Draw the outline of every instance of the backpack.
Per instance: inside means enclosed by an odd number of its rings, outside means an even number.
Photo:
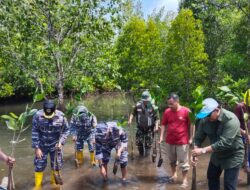
[[[145,107],[143,104],[144,103],[140,103],[136,106],[137,112],[137,121],[138,127],[144,128],[145,129],[149,129],[147,128],[153,127],[154,123],[155,123],[154,119],[153,108],[147,109]]]

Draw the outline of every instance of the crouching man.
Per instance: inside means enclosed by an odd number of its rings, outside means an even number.
[[[95,138],[96,144],[96,158],[98,161],[100,169],[100,172],[105,182],[106,181],[108,180],[108,172],[107,165],[110,159],[112,149],[116,149],[116,157],[115,164],[120,164],[122,176],[122,180],[125,181],[126,179],[127,171],[128,155],[127,148],[128,140],[127,135],[123,129],[124,128],[118,127],[116,122],[107,122],[105,123],[101,123],[97,125],[96,130]],[[115,175],[116,172],[113,171]]]

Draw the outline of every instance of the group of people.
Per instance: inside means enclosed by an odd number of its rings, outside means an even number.
[[[190,163],[196,165],[198,159],[189,159],[189,147],[192,142],[195,146],[191,151],[191,156],[196,158],[201,155],[211,153],[211,157],[207,172],[208,185],[210,190],[220,190],[220,175],[224,169],[224,190],[236,190],[239,171],[243,164],[244,156],[248,150],[244,150],[244,143],[249,142],[250,136],[246,136],[247,132],[246,127],[250,126],[245,113],[249,113],[250,109],[250,88],[245,95],[243,103],[238,104],[235,110],[235,114],[221,107],[217,101],[212,98],[208,98],[203,101],[203,107],[196,116],[198,125],[195,127],[191,122],[189,116],[190,110],[186,107],[181,105],[177,94],[171,93],[167,98],[168,107],[164,112],[160,123],[159,115],[157,107],[153,103],[150,93],[146,90],[142,94],[141,100],[136,104],[128,121],[129,127],[135,116],[137,125],[136,138],[136,143],[140,157],[149,156],[153,142],[154,135],[160,130],[159,141],[160,144],[165,137],[166,145],[167,155],[171,170],[171,174],[168,178],[168,183],[175,183],[177,179],[177,168],[178,164],[182,173],[182,182],[181,187],[185,188],[188,187],[188,171],[190,168]],[[72,139],[75,143],[75,159],[78,164],[83,164],[83,157],[84,141],[88,143],[91,165],[99,165],[101,175],[105,181],[108,179],[108,165],[111,155],[112,148],[116,150],[116,155],[115,161],[121,166],[122,180],[126,181],[128,158],[128,138],[126,132],[115,121],[97,123],[95,115],[88,110],[85,106],[79,105],[74,112],[69,123],[62,112],[56,109],[56,103],[52,100],[45,100],[43,108],[34,115],[32,123],[32,147],[35,151],[35,157],[34,161],[35,169],[35,189],[42,188],[43,174],[47,164],[47,156],[50,155],[50,163],[52,170],[51,179],[51,183],[55,185],[62,184],[60,173],[63,163],[62,148],[69,134],[72,134]],[[14,158],[9,157],[0,152],[0,158],[10,165],[14,163]],[[210,145],[202,148],[202,144],[207,136],[210,141]],[[193,129],[196,128],[196,132],[193,138],[192,134]]]
[[[203,154],[211,153],[207,171],[208,186],[209,190],[220,190],[220,176],[224,170],[224,190],[237,190],[239,171],[243,167],[246,172],[250,172],[249,168],[250,164],[250,150],[246,148],[246,144],[250,142],[250,136],[248,132],[250,129],[250,120],[249,116],[250,110],[250,88],[244,93],[244,101],[237,104],[234,113],[225,109],[213,98],[207,98],[203,100],[203,106],[199,113],[196,114],[196,123],[191,123],[189,116],[190,111],[187,107],[180,105],[179,96],[175,93],[171,93],[167,98],[168,107],[163,113],[161,121],[161,127],[159,127],[159,118],[156,110],[150,101],[152,96],[147,91],[142,94],[142,100],[137,103],[132,114],[129,119],[130,124],[134,116],[136,117],[137,128],[136,137],[136,142],[138,149],[140,155],[148,154],[152,145],[152,136],[160,129],[160,136],[159,143],[162,143],[165,136],[167,155],[171,170],[171,174],[168,178],[168,183],[175,183],[177,179],[177,166],[178,164],[182,172],[182,183],[180,187],[184,188],[188,187],[188,180],[187,176],[190,166],[190,162],[194,167],[198,162],[197,157]],[[204,147],[201,146],[207,136],[211,144]],[[195,146],[191,151],[192,160],[189,157],[189,148],[191,143]],[[151,118],[144,118],[151,115]]]
[[[203,107],[196,116],[196,120],[195,125],[192,125],[189,118],[189,109],[180,105],[178,95],[172,93],[167,99],[168,107],[163,114],[160,139],[159,144],[162,140],[166,128],[166,146],[168,159],[171,167],[172,173],[169,179],[169,183],[176,182],[177,176],[176,167],[178,163],[182,171],[182,182],[181,187],[188,187],[187,174],[189,167],[189,163],[195,166],[198,162],[197,157],[203,154],[211,153],[210,161],[209,162],[207,172],[208,186],[209,190],[220,190],[220,175],[224,170],[224,190],[237,190],[238,179],[240,168],[244,167],[246,172],[249,172],[249,157],[244,160],[244,155],[249,153],[249,148],[247,151],[244,147],[244,143],[250,143],[250,138],[248,131],[250,124],[249,120],[250,102],[250,89],[244,94],[244,101],[236,106],[234,113],[225,109],[213,98],[206,98],[203,102]],[[188,158],[189,146],[192,142],[195,145],[191,152],[192,160]],[[202,147],[202,144],[206,138],[207,136],[210,142],[209,146]],[[195,130],[193,139],[191,134]]]
[[[63,184],[61,176],[61,172],[63,161],[62,147],[65,143],[68,136],[71,135],[75,145],[75,162],[79,165],[83,164],[84,143],[87,142],[90,155],[90,162],[94,167],[97,163],[100,168],[100,172],[104,180],[108,179],[107,165],[110,159],[112,149],[116,149],[116,159],[121,168],[122,174],[122,179],[126,181],[127,170],[126,168],[128,160],[127,144],[128,140],[127,135],[122,127],[118,127],[117,122],[103,122],[97,123],[97,119],[94,114],[89,111],[83,104],[76,107],[68,125],[67,120],[62,111],[57,110],[54,100],[44,100],[43,109],[40,110],[34,115],[32,123],[32,147],[35,151],[34,166],[35,164],[35,189],[41,189],[43,180],[44,171],[47,165],[47,157],[50,156],[51,174],[51,184],[54,186]]]

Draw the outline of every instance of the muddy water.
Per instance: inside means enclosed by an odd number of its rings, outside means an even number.
[[[139,155],[134,144],[134,161],[129,157],[127,182],[122,184],[120,169],[115,176],[112,174],[112,168],[114,161],[114,155],[111,160],[108,168],[109,182],[103,182],[99,172],[99,168],[90,166],[89,159],[89,154],[86,148],[84,154],[84,164],[80,167],[76,169],[74,165],[74,151],[73,144],[70,136],[64,148],[64,162],[63,173],[64,185],[59,188],[53,188],[50,184],[50,170],[48,166],[45,172],[43,183],[43,190],[61,189],[68,190],[82,190],[101,189],[105,190],[126,189],[137,190],[141,189],[145,190],[149,190],[153,189],[162,190],[166,189],[171,190],[175,190],[180,189],[181,179],[181,171],[178,172],[179,175],[176,184],[167,184],[167,178],[171,173],[166,157],[165,144],[162,147],[162,151],[164,162],[159,169],[156,164],[159,158],[159,147],[157,150],[157,160],[155,164],[151,160],[151,155],[148,157],[139,157]],[[85,100],[85,104],[97,117],[101,121],[116,119],[127,116],[132,104],[131,99],[121,95],[103,96],[94,96]],[[27,190],[32,189],[34,182],[34,172],[33,160],[34,154],[31,148],[31,130],[29,130],[22,135],[27,139],[18,145],[15,153],[16,161],[14,172],[15,185],[17,190]],[[209,155],[204,155],[199,158],[199,163],[197,167],[197,190],[203,190],[207,189],[206,172],[207,166],[209,159]],[[1,122],[0,131],[0,148],[7,153],[10,153],[10,144],[8,143],[11,138],[12,134]],[[10,112],[19,113],[24,110],[26,103],[21,103],[23,104],[0,105],[0,114],[8,113]],[[240,175],[241,180],[237,189],[242,190],[247,189],[246,182],[246,176],[241,170]],[[7,175],[8,171],[7,167],[1,161],[0,166],[0,179]],[[129,136],[129,153],[131,153],[131,140],[135,133],[135,127],[132,131],[127,128],[125,128]],[[190,169],[189,176],[190,186],[186,189],[190,189],[192,173]],[[40,108],[40,103],[34,106]]]

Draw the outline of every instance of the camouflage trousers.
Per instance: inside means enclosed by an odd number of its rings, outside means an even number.
[[[142,147],[142,148],[144,147],[146,149],[150,149],[152,147],[153,141],[153,134],[152,130],[145,131],[145,130],[138,128],[137,127],[136,138],[136,144],[138,147],[138,148]]]
[[[115,149],[117,151],[118,148],[116,147],[109,147],[105,146],[107,147],[102,147],[102,152],[103,156],[102,160],[104,164],[108,164],[109,160],[110,160],[111,154],[112,149]],[[128,153],[127,149],[126,149],[122,151],[119,159],[119,163],[121,167],[122,168],[126,167],[128,162]]]
[[[79,151],[84,149],[84,142],[86,141],[88,145],[89,152],[94,152],[95,148],[95,146],[92,141],[93,141],[91,137],[91,135],[86,135],[78,134],[77,137],[77,139],[75,147],[76,150]]]
[[[63,163],[63,158],[62,151],[60,150],[56,151],[55,148],[56,147],[42,147],[44,148],[40,148],[43,154],[42,158],[40,159],[39,159],[36,157],[35,156],[34,162],[35,168],[35,172],[43,172],[45,169],[47,165],[47,158],[49,154],[50,156],[50,164],[52,169],[57,171],[60,170],[61,170]],[[57,160],[56,162],[54,158],[55,158],[55,154],[57,151]],[[55,161],[55,163],[53,162]]]

